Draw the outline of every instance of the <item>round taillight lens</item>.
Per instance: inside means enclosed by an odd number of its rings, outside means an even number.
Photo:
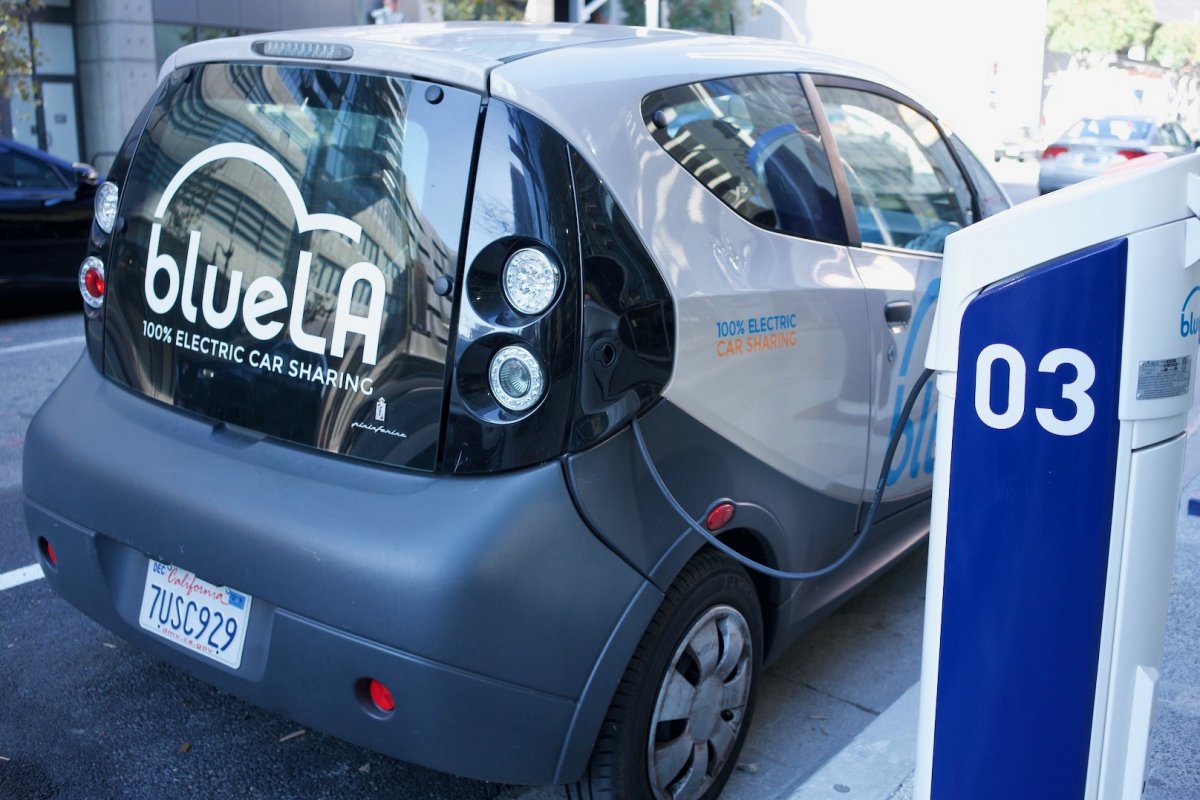
[[[103,304],[106,281],[103,262],[95,256],[90,256],[82,262],[79,273],[79,288],[84,301],[90,308],[98,308]]]
[[[368,684],[368,693],[372,702],[379,711],[389,713],[394,710],[396,705],[392,694],[388,688],[376,679],[371,679]]]
[[[548,308],[557,294],[559,283],[559,269],[545,253],[535,248],[521,248],[509,257],[503,269],[502,282],[505,296],[510,305],[519,312],[529,315],[540,314]]]
[[[492,359],[489,371],[489,380],[492,393],[498,403],[507,410],[518,412],[530,409],[541,399],[544,391],[544,381],[541,367],[536,358],[524,347],[517,345],[510,345],[499,350]]]
[[[731,522],[736,508],[732,502],[724,501],[713,507],[708,514],[705,521],[706,528],[710,531],[714,532],[723,528]]]
[[[94,200],[95,219],[100,228],[106,233],[111,234],[115,225],[117,214],[119,195],[118,187],[110,182],[105,182],[97,189]]]

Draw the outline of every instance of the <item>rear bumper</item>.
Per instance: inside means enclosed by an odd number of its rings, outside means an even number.
[[[129,392],[103,379],[85,357],[36,416],[26,437],[24,481],[29,532],[52,543],[59,565],[47,568],[49,582],[60,594],[105,626],[192,675],[266,708],[350,741],[425,766],[483,779],[519,783],[555,783],[576,778],[619,673],[662,595],[600,542],[580,520],[557,462],[503,476],[463,479],[392,471],[231,432]],[[136,621],[149,557],[178,565],[214,583],[232,586],[254,597],[242,665],[235,671],[142,630]],[[360,700],[355,685],[368,676],[382,680],[395,694],[397,711],[383,716]]]

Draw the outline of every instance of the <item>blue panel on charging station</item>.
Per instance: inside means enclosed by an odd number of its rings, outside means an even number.
[[[967,308],[962,321],[947,519],[947,540],[931,795],[936,800],[1075,800],[1085,792],[1111,532],[1119,426],[1117,414],[1127,251],[1126,239],[1087,249],[1027,271],[980,294]],[[976,390],[982,353],[991,392],[978,398]],[[1086,387],[1075,364],[1094,364],[1095,382]],[[1065,364],[1052,371],[1040,370],[1046,355],[1056,353]],[[1068,422],[1067,433],[1043,412]]]

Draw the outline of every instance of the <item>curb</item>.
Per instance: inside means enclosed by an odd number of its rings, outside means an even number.
[[[902,800],[911,797],[911,780],[915,767],[920,683],[916,683],[869,725],[848,745],[811,776],[791,795],[790,800]]]

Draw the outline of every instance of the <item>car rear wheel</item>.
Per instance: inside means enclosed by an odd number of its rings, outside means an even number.
[[[567,787],[567,797],[579,800],[714,800],[720,793],[736,763],[751,719],[762,659],[762,620],[755,588],[742,568],[723,555],[706,550],[690,561],[668,591],[629,664],[608,712],[583,780]]]

